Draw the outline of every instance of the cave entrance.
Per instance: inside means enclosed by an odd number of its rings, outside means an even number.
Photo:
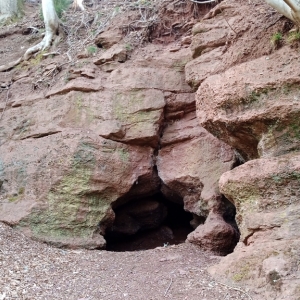
[[[189,222],[194,219],[192,214],[183,210],[183,203],[176,203],[169,200],[160,192],[152,196],[135,199],[114,209],[115,215],[114,223],[106,229],[105,237],[107,244],[106,250],[111,251],[131,251],[152,249],[157,247],[177,244],[185,242],[187,236],[193,229]]]

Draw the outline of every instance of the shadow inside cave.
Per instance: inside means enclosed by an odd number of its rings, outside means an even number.
[[[131,251],[152,249],[157,247],[184,243],[188,234],[194,230],[190,223],[193,219],[193,214],[185,211],[183,207],[183,200],[180,204],[168,200],[162,193],[158,192],[153,196],[135,199],[114,209],[115,215],[115,219],[112,225],[107,228],[104,236],[107,242],[106,250],[111,251]]]

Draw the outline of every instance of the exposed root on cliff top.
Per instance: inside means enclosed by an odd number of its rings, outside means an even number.
[[[200,10],[203,10],[203,5],[198,6],[198,4],[181,0],[156,0],[152,1],[138,0],[114,1],[104,0],[90,5],[85,11],[77,11],[71,8],[63,12],[61,19],[64,21],[59,30],[60,33],[54,41],[49,41],[47,33],[41,42],[28,49],[25,54],[10,62],[0,65],[0,71],[8,71],[24,61],[29,60],[32,56],[36,57],[41,51],[53,48],[71,62],[75,62],[78,54],[84,51],[89,55],[94,55],[100,51],[94,43],[97,36],[111,26],[119,27],[124,36],[124,43],[127,43],[131,47],[135,47],[151,40],[153,33],[155,37],[164,36],[173,36],[178,29],[175,29],[176,24],[171,24],[180,16],[186,19],[186,23],[189,23],[191,14],[198,18],[201,14]],[[44,27],[39,14],[39,6],[34,6],[36,11],[31,18],[28,18],[8,27],[1,35],[7,36],[19,26],[24,27],[21,34],[28,34],[34,39],[41,38],[42,35],[40,29]],[[65,32],[66,37],[64,42],[62,32]]]

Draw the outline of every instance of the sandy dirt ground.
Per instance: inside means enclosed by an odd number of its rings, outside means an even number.
[[[251,294],[233,287],[227,286],[215,281],[207,272],[207,268],[221,258],[209,252],[204,252],[196,246],[187,243],[174,246],[159,247],[152,250],[128,252],[120,252],[77,250],[68,250],[58,249],[32,240],[17,232],[6,225],[0,223],[0,299],[60,299],[77,300],[108,299],[115,300],[119,299],[146,300],[170,299],[179,300],[206,300],[251,299]]]

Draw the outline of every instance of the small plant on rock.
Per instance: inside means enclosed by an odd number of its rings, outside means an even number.
[[[94,56],[97,52],[97,47],[93,45],[91,45],[87,47],[87,52],[89,56]]]
[[[133,48],[131,44],[127,43],[125,46],[125,48],[127,51],[131,51]]]
[[[271,38],[271,42],[274,46],[274,47],[278,48],[280,45],[283,39],[282,33],[278,32],[276,33],[274,33]]]
[[[288,42],[292,43],[296,41],[300,41],[300,32],[298,31],[293,31],[289,33],[288,38]]]

